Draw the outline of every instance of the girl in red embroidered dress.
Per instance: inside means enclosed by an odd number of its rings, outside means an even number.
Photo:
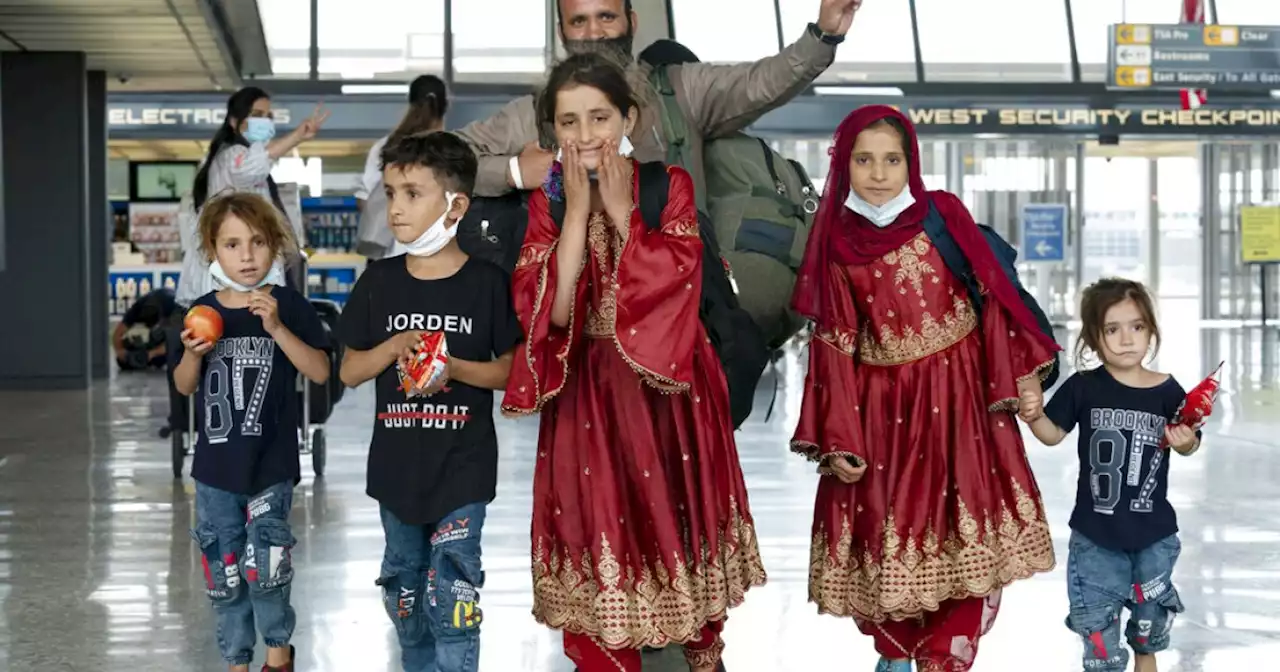
[[[702,253],[690,176],[680,168],[669,168],[669,198],[658,230],[648,231],[638,211],[638,165],[623,156],[639,112],[622,71],[595,55],[573,56],[553,70],[541,103],[544,120],[553,125],[564,156],[545,188],[531,195],[529,225],[513,280],[513,297],[527,339],[517,353],[502,409],[512,415],[542,412],[534,485],[533,546],[534,615],[540,622],[565,631],[565,649],[581,671],[640,671],[640,647],[682,643],[694,672],[714,671],[724,645],[718,635],[729,608],[742,602],[746,590],[765,581],[733,436],[724,374],[698,317]],[[563,228],[551,216],[551,200],[562,200]]]
[[[924,191],[915,132],[908,119],[890,107],[876,106],[855,110],[837,130],[827,186],[798,279],[793,306],[816,322],[800,419],[791,448],[818,462],[822,477],[816,498],[810,572],[810,597],[822,613],[854,617],[862,631],[874,637],[882,671],[910,670],[913,659],[921,672],[964,672],[971,668],[980,638],[994,621],[1002,586],[1054,567],[1053,550],[1038,491],[1013,412],[1022,389],[1040,396],[1040,377],[1055,360],[1059,346],[1041,332],[962,202],[951,193]],[[931,202],[970,263],[984,295],[980,310],[934,248],[922,227]]]

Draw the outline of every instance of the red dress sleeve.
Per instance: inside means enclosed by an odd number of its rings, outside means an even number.
[[[1057,356],[1057,352],[1051,351],[1043,344],[1039,334],[1031,332],[1015,322],[996,301],[986,301],[982,317],[982,331],[986,356],[986,372],[988,384],[988,404],[992,411],[1016,411],[1019,393],[1017,384],[1034,377],[1042,381],[1048,374]]]
[[[679,167],[668,167],[669,191],[660,229],[649,232],[638,209],[634,209],[618,253],[611,284],[603,301],[616,303],[615,343],[620,354],[647,384],[667,392],[688,391],[693,378],[694,352],[698,338],[705,338],[699,316],[702,249],[692,183],[689,174]]]
[[[828,473],[824,461],[833,456],[855,458],[865,464],[871,461],[870,447],[863,442],[859,388],[856,381],[857,314],[849,280],[840,266],[833,264],[828,267],[829,309],[825,314],[835,316],[830,325],[816,329],[809,348],[809,363],[798,425],[791,441],[792,450],[822,464],[819,472]]]
[[[525,338],[517,348],[502,406],[503,412],[508,415],[525,415],[539,412],[545,403],[555,397],[563,388],[569,373],[569,364],[581,340],[579,318],[585,309],[587,298],[587,280],[580,269],[568,327],[560,328],[551,322],[551,310],[557,288],[557,247],[561,231],[552,218],[546,195],[540,189],[534,191],[529,200],[529,223],[512,280],[512,299]]]

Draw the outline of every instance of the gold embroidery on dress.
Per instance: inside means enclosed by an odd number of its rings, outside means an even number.
[[[820,613],[861,618],[875,621],[912,619],[937,609],[946,600],[985,596],[1017,580],[1052,570],[1055,564],[1052,540],[1042,511],[1019,483],[1012,481],[1016,509],[1012,511],[1006,506],[979,519],[960,501],[956,528],[941,542],[933,530],[900,532],[891,513],[886,518],[878,555],[853,542],[851,513],[842,517],[840,534],[833,547],[827,529],[817,529],[812,540],[809,585],[810,600],[818,605]]]
[[[843,354],[851,356],[855,353],[857,342],[857,333],[855,330],[843,327],[834,327],[830,329],[817,331],[814,335],[818,340],[827,344]]]
[[[923,297],[924,277],[936,275],[936,271],[930,263],[921,259],[929,252],[931,248],[926,235],[922,233],[904,245],[896,251],[885,255],[882,259],[888,266],[899,266],[894,275],[894,285],[901,285],[905,282],[909,283],[915,291],[917,295]],[[900,291],[905,294],[905,287]]]
[[[546,254],[541,255],[539,277],[533,312],[530,317],[528,330],[526,334],[525,361],[529,371],[534,389],[534,402],[532,407],[520,407],[503,402],[501,409],[505,416],[520,416],[538,413],[546,403],[561,392],[568,379],[569,367],[567,356],[573,346],[576,323],[577,301],[571,302],[567,331],[569,335],[564,345],[556,355],[562,366],[562,378],[559,386],[552,390],[542,391],[542,385],[534,359],[535,350],[526,344],[533,342],[533,330],[537,325],[549,284],[551,248],[547,247]],[[581,282],[582,274],[586,267],[587,259],[584,257],[575,276],[574,286]],[[524,253],[523,249],[538,249],[531,245],[521,249],[523,258]]]
[[[665,230],[667,234],[678,237],[699,237],[699,225],[696,219],[680,220],[668,225]]]
[[[523,245],[515,268],[519,268],[541,264],[545,262],[553,252],[553,246],[535,244]]]
[[[711,556],[708,544],[702,543],[702,558],[641,559],[642,566],[634,571],[638,559],[630,558],[620,561],[607,535],[602,534],[598,556],[594,558],[588,549],[576,554],[543,536],[535,540],[533,562],[534,604],[533,613],[537,621],[552,628],[600,638],[610,649],[666,646],[700,639],[703,624],[725,619],[728,609],[742,603],[748,588],[765,584],[766,576],[759,553],[753,524],[742,517],[735,501],[730,499],[731,518],[719,532],[718,552]]]
[[[922,312],[918,329],[910,324],[901,324],[901,333],[895,333],[894,328],[888,321],[882,323],[878,334],[869,326],[862,329],[859,335],[859,348],[861,361],[869,365],[890,366],[918,360],[946,349],[968,336],[977,326],[977,319],[967,299],[954,296],[951,310],[943,314],[940,320],[935,318],[928,312]]]

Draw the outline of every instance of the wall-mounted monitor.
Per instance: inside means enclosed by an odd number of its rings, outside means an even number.
[[[199,166],[198,162],[184,161],[135,161],[130,163],[130,202],[179,202],[183,195],[190,191]]]

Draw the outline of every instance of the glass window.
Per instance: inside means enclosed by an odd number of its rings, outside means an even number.
[[[259,0],[258,7],[261,21],[274,75],[284,77],[309,76],[310,19],[310,0]]]
[[[916,79],[914,48],[909,5],[905,0],[878,0],[874,2],[865,2],[856,17],[846,40],[837,50],[836,61],[819,80],[826,83],[858,83],[880,81],[912,81]],[[819,2],[790,0],[782,3],[782,20],[784,39],[791,42],[801,37],[808,24],[817,21]]]
[[[464,81],[477,79],[506,81],[538,79],[546,72],[545,46],[546,42],[547,3],[539,0],[489,0],[485,2],[454,0],[452,17],[454,37],[454,70],[457,78]]]
[[[916,0],[922,53],[927,81],[1070,81],[1070,44],[1066,23],[1065,4],[1056,0],[970,0],[964,3],[953,0]],[[1098,0],[1116,5],[1116,0]]]
[[[1123,23],[1171,24],[1179,22],[1179,4],[1163,0],[1127,0],[1123,3],[1112,0],[1072,0],[1072,9],[1078,54],[1082,67],[1082,78],[1086,81],[1105,81],[1108,56],[1110,25]]]
[[[777,29],[773,0],[671,0],[675,24],[675,38],[691,50],[704,62],[730,63],[756,60],[777,53]]]
[[[1255,0],[1217,0],[1216,4],[1219,13],[1218,22],[1224,24],[1259,26],[1280,26],[1280,3]]]
[[[320,55],[319,70],[322,78],[365,79],[380,77],[404,78],[410,73],[443,71],[443,0],[362,0],[358,3],[347,0],[319,0],[318,36]],[[308,30],[304,17],[302,31]]]

